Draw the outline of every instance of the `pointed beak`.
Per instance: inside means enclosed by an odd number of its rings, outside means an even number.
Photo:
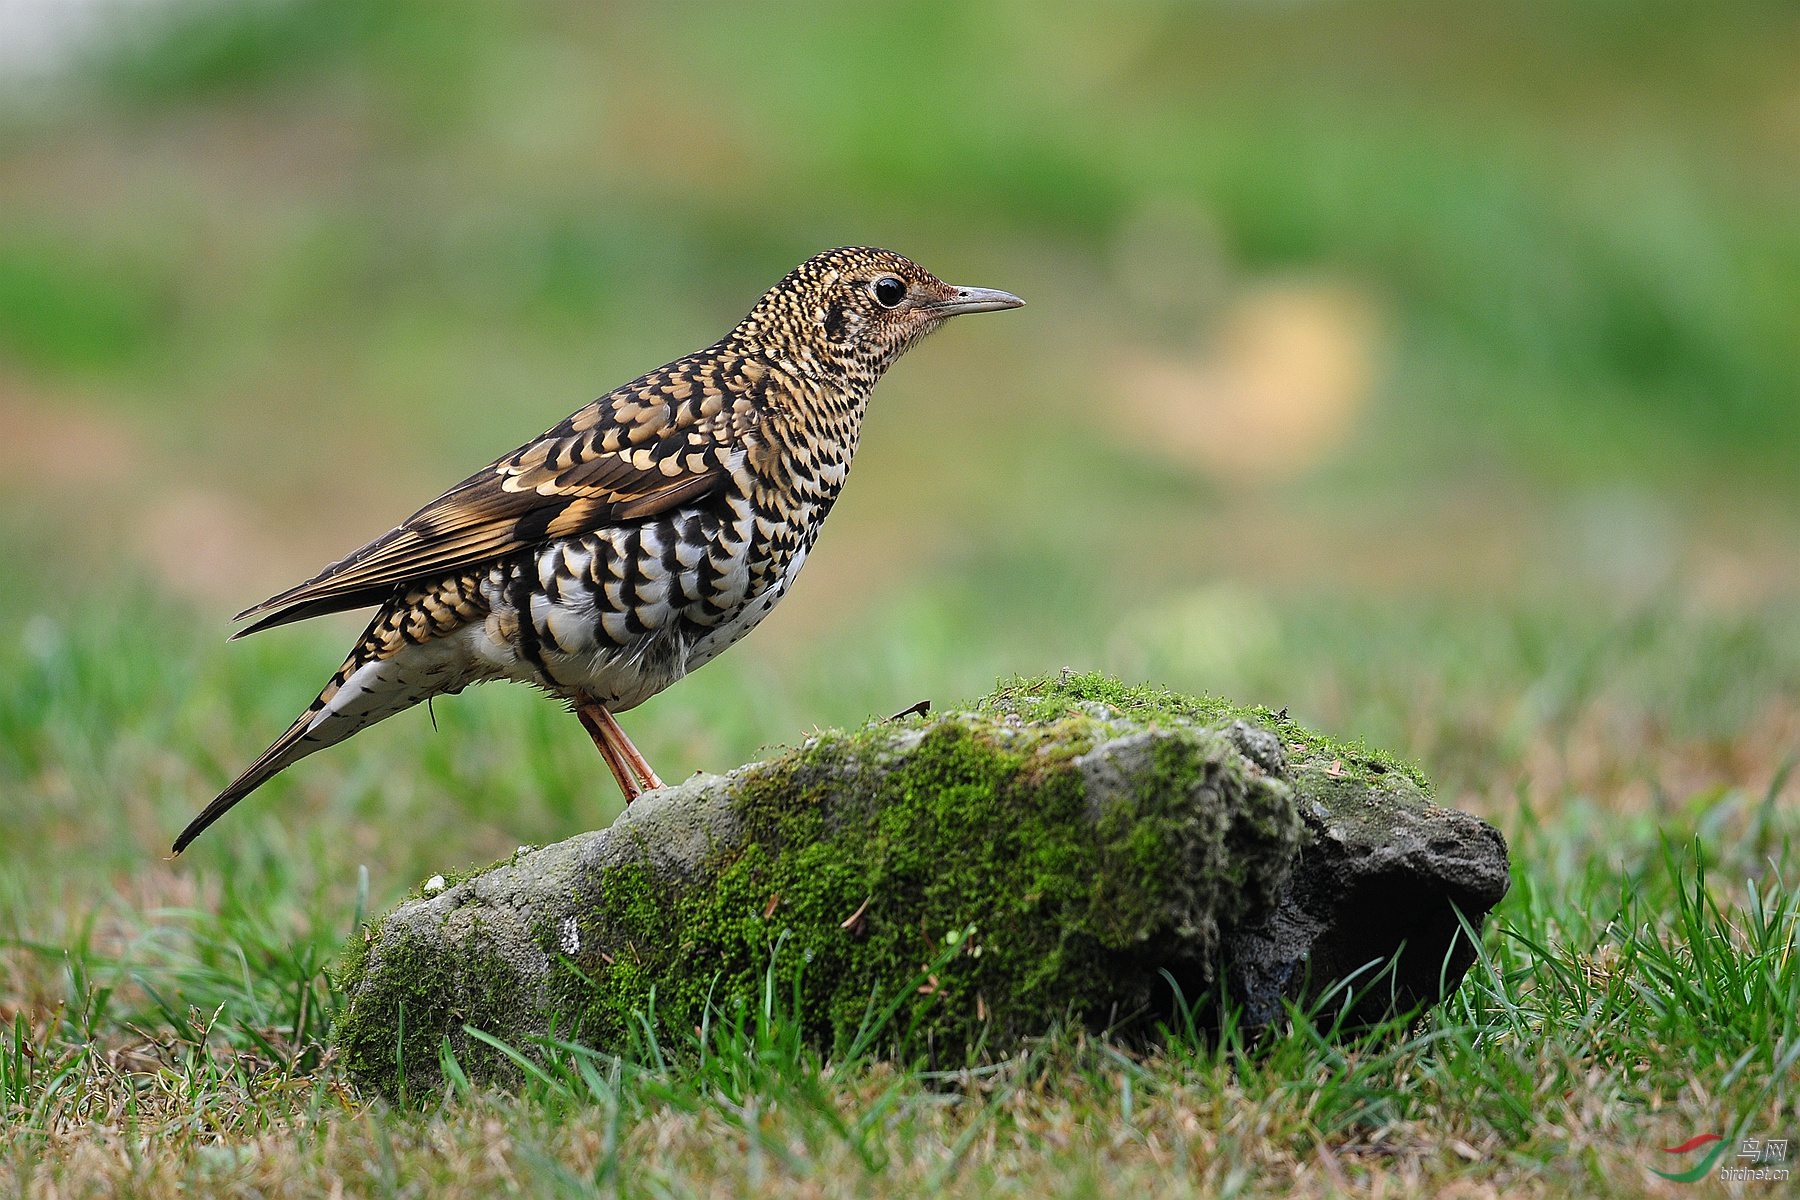
[[[996,311],[1021,307],[1026,302],[1011,293],[993,289],[965,287],[958,287],[951,298],[931,305],[932,314],[946,316],[973,313]]]

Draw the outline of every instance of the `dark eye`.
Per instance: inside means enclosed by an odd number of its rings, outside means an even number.
[[[894,308],[903,300],[907,292],[906,286],[900,279],[890,276],[884,276],[873,283],[873,293],[878,303],[885,308]]]

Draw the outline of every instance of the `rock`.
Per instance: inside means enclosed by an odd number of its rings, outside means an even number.
[[[1276,1019],[1283,999],[1320,1000],[1361,1024],[1439,1001],[1474,959],[1456,912],[1475,930],[1508,885],[1504,840],[1482,821],[1433,806],[1418,771],[1376,751],[1336,743],[1271,712],[1069,674],[1007,686],[969,710],[822,734],[780,757],[644,795],[607,829],[534,850],[400,904],[347,950],[341,976],[347,999],[335,1043],[353,1078],[386,1093],[440,1086],[439,1048],[446,1040],[472,1079],[516,1078],[512,1060],[465,1031],[470,1025],[526,1052],[545,1034],[621,1051],[649,1025],[666,1044],[705,1021],[760,1005],[770,980],[807,1037],[826,1052],[886,1048],[905,1035],[939,1055],[999,1054],[1063,1024],[1143,1038],[1174,1013],[1177,998],[1230,997],[1253,1025]],[[1348,1001],[1332,993],[1347,978],[1357,985]]]

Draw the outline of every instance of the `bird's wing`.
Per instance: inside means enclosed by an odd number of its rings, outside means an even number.
[[[756,401],[767,372],[760,360],[702,354],[678,361],[600,398],[543,435],[447,491],[401,524],[305,582],[238,614],[240,619],[271,613],[235,637],[312,616],[379,603],[405,584],[436,577],[610,524],[642,519],[707,495],[726,483],[728,462],[761,418]]]

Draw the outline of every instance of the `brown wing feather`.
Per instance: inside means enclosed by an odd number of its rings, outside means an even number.
[[[727,483],[727,460],[759,418],[753,397],[765,374],[759,362],[692,356],[595,401],[540,437],[447,491],[397,527],[307,581],[238,614],[238,619],[273,613],[234,636],[321,614],[376,603],[398,587],[511,555],[553,539],[573,537],[613,522],[639,520],[698,499]]]

